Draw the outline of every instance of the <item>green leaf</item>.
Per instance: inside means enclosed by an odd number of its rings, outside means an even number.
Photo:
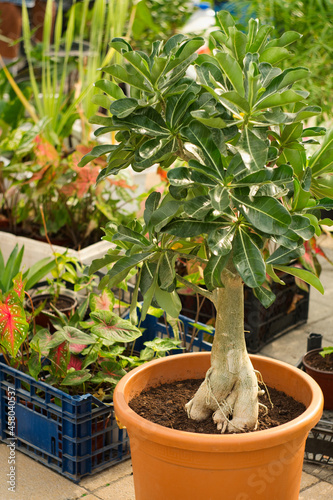
[[[139,114],[133,114],[125,118],[121,119],[114,117],[113,120],[115,125],[125,126],[131,130],[141,135],[147,135],[155,138],[159,136],[161,137],[165,137],[170,135],[169,131],[163,119],[159,113],[153,108],[147,107]]]
[[[231,14],[226,10],[221,10],[217,12],[216,16],[218,24],[220,25],[224,32],[228,35],[229,33],[229,28],[231,28],[235,26],[235,22]]]
[[[329,173],[331,174],[333,170],[333,128],[327,134],[321,146],[311,157],[309,161],[309,166],[312,170],[313,174],[317,176],[320,174]]]
[[[216,182],[206,175],[201,172],[201,171],[207,171],[207,168],[194,160],[190,160],[189,165],[193,169],[185,167],[177,167],[172,169],[168,171],[167,176],[169,181],[172,186],[181,187],[192,187],[198,184],[207,186],[211,187],[217,184]],[[213,171],[209,171],[212,175],[212,176],[216,177],[216,173]],[[199,172],[195,171],[196,167],[200,168],[200,172]]]
[[[126,256],[119,259],[108,273],[109,277],[109,287],[117,284],[121,281],[126,278],[127,274],[140,263],[146,260],[152,255],[149,251],[144,253],[136,254],[128,257]]]
[[[95,343],[95,339],[94,339],[89,335],[74,327],[68,326],[66,326],[60,330],[60,332],[63,336],[64,340],[65,340],[71,344],[88,345],[94,343]]]
[[[139,105],[137,100],[136,99],[124,97],[124,98],[116,101],[111,104],[110,109],[111,114],[117,116],[117,118],[125,118],[135,111],[138,106]]]
[[[221,154],[223,154],[226,150],[222,134],[220,137],[222,143],[216,144],[212,131],[200,122],[194,121],[187,127],[181,129],[181,134],[190,142],[200,148],[207,162],[207,166],[216,171],[220,178],[223,179],[223,167]]]
[[[322,284],[317,276],[306,270],[298,268],[288,266],[276,265],[274,263],[274,268],[281,271],[299,278],[315,288],[322,294],[324,294],[324,289]]]
[[[128,51],[130,52],[126,52],[123,56],[137,71],[138,72],[150,83],[151,83],[151,78],[149,68],[147,63],[143,57],[136,51]]]
[[[103,68],[103,72],[104,71],[114,77],[114,78],[130,85],[130,86],[151,94],[153,93],[153,89],[137,70],[132,73],[127,72],[123,67],[117,64],[115,64],[109,67]]]
[[[138,232],[134,231],[128,227],[127,226],[119,225],[118,228],[118,232],[116,232],[113,236],[113,240],[116,241],[125,241],[134,244],[138,245],[143,248],[151,245],[150,241],[144,236]]]
[[[200,110],[191,111],[191,115],[197,120],[205,125],[205,126],[213,128],[219,128],[223,129],[227,126],[226,122],[221,118],[217,116],[213,116],[208,113],[207,110],[203,109],[198,109]]]
[[[190,219],[184,219],[178,220],[171,222],[162,229],[162,232],[177,236],[186,238],[191,237],[198,236],[202,234],[206,234],[215,229],[221,226],[221,222],[208,222],[194,221]]]
[[[224,92],[221,96],[221,102],[225,102],[223,101],[226,100],[230,102],[239,108],[242,112],[247,113],[251,112],[250,111],[250,105],[248,101],[243,97],[240,96],[238,92],[232,91],[228,91],[230,92]]]
[[[92,150],[81,159],[78,165],[79,167],[83,167],[84,166],[91,161],[114,151],[117,149],[117,145],[98,145],[100,146],[95,146]]]
[[[253,290],[254,294],[263,305],[266,309],[272,305],[276,298],[275,294],[270,290],[263,286],[252,289]]]
[[[300,39],[302,35],[294,31],[285,31],[280,38],[271,40],[271,41],[267,43],[266,48],[275,47],[284,47]]]
[[[260,251],[248,234],[240,227],[235,236],[233,247],[233,261],[236,268],[246,285],[252,288],[257,288],[265,282],[266,276],[266,271],[265,264]]]
[[[159,204],[161,197],[161,193],[155,191],[149,195],[146,201],[145,206],[144,215],[144,219],[146,226],[148,226],[150,222],[151,218],[153,214],[156,210]]]
[[[61,385],[66,386],[75,386],[80,385],[87,381],[91,379],[92,376],[88,370],[76,370],[74,371],[69,371],[61,383]]]
[[[209,247],[211,251],[214,255],[223,256],[229,254],[232,248],[232,242],[234,238],[235,232],[235,226],[231,225],[224,228],[219,228],[214,231],[211,231],[208,237],[207,242]]]
[[[114,99],[119,100],[117,99],[122,99],[126,97],[120,86],[111,81],[106,79],[102,79],[95,82],[94,87],[98,88],[110,96]]]
[[[129,321],[121,318],[110,311],[104,311],[96,311],[91,313],[91,317],[94,322],[94,324],[91,329],[92,333],[110,342],[123,342],[121,343],[131,342],[141,336],[141,331]]]
[[[155,210],[150,219],[149,226],[150,227],[154,228],[154,231],[158,232],[172,220],[179,212],[182,206],[182,202],[176,201],[170,201],[163,204]]]
[[[222,272],[226,265],[229,259],[230,254],[225,255],[212,255],[204,269],[204,279],[207,289],[211,291],[216,288],[223,287],[222,276]]]
[[[182,308],[182,304],[178,295],[176,291],[170,292],[172,293],[162,290],[158,285],[155,289],[155,298],[161,308],[169,315],[173,318],[178,318]]]
[[[224,52],[216,52],[215,56],[220,66],[225,74],[226,75],[236,91],[241,97],[245,97],[245,93],[243,79],[243,72],[239,64],[236,59],[229,54]]]
[[[282,47],[269,47],[262,51],[260,55],[260,62],[267,62],[273,65],[275,65],[284,59],[289,56],[289,51],[286,49]]]
[[[268,145],[262,140],[257,137],[248,127],[244,127],[244,130],[242,131],[240,139],[236,147],[241,156],[243,161],[245,165],[250,171],[259,170],[263,169],[266,165],[268,153]]]
[[[159,272],[159,278],[160,288],[163,290],[167,290],[173,284],[175,277],[176,273],[175,268],[175,263],[177,258],[177,254],[172,251],[166,251],[163,255],[160,261]]]
[[[289,213],[277,199],[265,196],[257,197],[252,200],[246,196],[240,196],[235,193],[231,193],[231,197],[233,198],[236,205],[241,211],[246,219],[256,228],[268,234],[282,234],[286,232],[291,222],[291,217]]]
[[[214,189],[209,192],[212,207],[216,210],[220,212],[222,212],[229,206],[230,202],[229,196],[228,189],[223,186],[219,185],[217,185]]]
[[[305,250],[303,244],[295,249],[280,247],[271,254],[266,261],[266,264],[270,264],[274,266],[282,264],[287,264],[293,260],[297,259],[299,257],[304,254]]]
[[[295,103],[304,100],[305,96],[298,91],[295,91],[291,89],[285,91],[281,93],[275,93],[272,95],[267,97],[255,104],[254,108],[260,110],[277,107],[284,106],[288,104]]]
[[[193,218],[202,220],[212,210],[212,206],[210,198],[207,194],[206,196],[199,196],[192,199],[184,203],[184,212],[188,215]]]

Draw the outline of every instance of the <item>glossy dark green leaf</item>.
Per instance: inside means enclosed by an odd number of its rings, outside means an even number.
[[[222,272],[226,265],[231,255],[228,254],[223,256],[218,256],[212,255],[204,269],[204,276],[205,284],[208,290],[213,290],[219,287],[223,287],[222,276]]]
[[[219,256],[223,256],[228,255],[232,248],[232,244],[235,233],[236,227],[232,225],[224,228],[219,228],[213,231],[211,231],[208,237],[207,242],[210,249],[213,254]]]
[[[135,231],[134,231],[128,227],[121,225],[118,226],[118,231],[114,234],[113,239],[115,241],[125,241],[134,244],[138,245],[143,248],[146,247],[150,246],[151,244],[147,238],[141,234]]]
[[[154,211],[150,219],[149,226],[155,229],[154,231],[158,232],[172,220],[177,215],[180,210],[182,206],[182,202],[176,201],[170,201],[161,205]]]
[[[303,244],[295,249],[280,247],[271,254],[266,261],[267,264],[271,264],[275,267],[281,264],[287,264],[304,254],[305,250]]]
[[[175,267],[175,262],[177,258],[177,254],[172,251],[166,251],[163,255],[160,262],[159,271],[159,285],[162,290],[167,290],[173,283],[175,279],[176,274]]]
[[[112,268],[108,273],[109,277],[109,285],[112,286],[117,284],[125,278],[131,269],[135,268],[138,264],[146,260],[151,256],[151,252],[145,252],[143,253],[137,254],[127,257],[128,256],[123,257],[116,262]]]
[[[268,234],[283,234],[287,230],[289,225],[291,222],[291,217],[289,213],[277,199],[265,196],[257,197],[252,200],[246,196],[241,196],[235,193],[231,193],[232,198],[247,220],[252,223],[254,227]]]
[[[229,206],[230,202],[228,189],[226,187],[219,185],[217,185],[214,189],[210,190],[209,194],[211,202],[212,207],[216,210],[222,212]]]
[[[213,138],[212,131],[200,122],[195,121],[189,126],[181,129],[181,134],[193,144],[197,145],[201,150],[206,160],[209,167],[217,172],[222,179],[223,177],[223,166],[222,162],[221,153],[223,154],[226,149],[224,143],[224,150],[221,151],[221,148],[218,146]]]
[[[246,167],[251,171],[260,170],[264,168],[266,164],[267,160],[268,152],[268,145],[262,140],[257,137],[248,127],[244,127],[239,141],[236,147]]]
[[[292,215],[292,223],[291,221],[290,229],[296,233],[297,235],[305,240],[309,240],[313,237],[315,232],[315,228],[311,225],[309,220],[308,218],[301,215]]]
[[[271,306],[275,300],[276,298],[275,294],[269,289],[263,286],[252,289],[254,293],[254,294],[262,304],[265,308],[267,308]]]
[[[171,169],[168,173],[168,177],[169,181],[172,186],[181,187],[190,187],[194,186],[198,184],[206,186],[213,186],[215,185],[214,181],[205,175],[201,173],[186,167],[179,167]],[[203,171],[205,166],[202,166]]]
[[[202,234],[206,234],[222,225],[218,222],[208,222],[194,221],[189,218],[187,219],[177,220],[169,223],[168,225],[164,227],[162,231],[173,235],[186,238],[196,236],[198,236]]]
[[[84,166],[91,161],[104,155],[114,151],[117,149],[117,145],[98,145],[100,146],[95,146],[92,150],[81,159],[78,165],[79,167],[83,167]]]
[[[145,225],[146,223],[147,227],[150,221],[151,217],[156,210],[160,202],[161,198],[161,193],[160,193],[156,191],[152,193],[151,193],[148,197],[145,204],[144,217]]]
[[[189,216],[195,219],[203,220],[208,213],[212,210],[212,206],[210,198],[207,194],[206,196],[199,196],[191,199],[184,204],[184,212]]]
[[[224,92],[221,96],[221,101],[227,100],[241,110],[241,112],[248,113],[250,112],[250,106],[248,101],[238,93],[234,91],[230,91],[228,92]]]
[[[265,282],[266,274],[265,262],[259,249],[247,233],[240,227],[235,236],[233,246],[233,262],[238,272],[244,281],[245,284],[252,288],[257,288]]]
[[[123,97],[125,98],[116,101],[111,104],[110,109],[111,114],[117,116],[117,118],[124,118],[128,116],[133,112],[135,111],[138,106],[138,102],[136,99]]]
[[[115,116],[113,119],[115,125],[125,125],[134,132],[135,132],[141,135],[146,135],[150,136],[154,138],[160,136],[162,137],[169,136],[169,131],[164,121],[159,113],[155,109],[151,108],[147,108],[140,114],[133,114],[123,119],[119,119]]]

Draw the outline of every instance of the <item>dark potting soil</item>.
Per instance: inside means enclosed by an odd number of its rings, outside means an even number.
[[[306,356],[306,363],[311,367],[315,369],[325,371],[329,371],[333,372],[333,355],[331,354],[324,357],[323,357],[318,353],[320,352],[314,352],[312,353],[308,353]]]
[[[184,406],[194,395],[202,381],[191,379],[161,385],[155,388],[148,389],[130,401],[129,405],[133,411],[147,420],[161,425],[166,427],[184,431],[209,434],[220,434],[215,425],[211,417],[204,421],[197,422],[188,418]],[[271,428],[288,422],[294,419],[303,413],[306,409],[304,405],[281,391],[268,387],[270,398],[273,404],[273,408],[266,393],[262,396],[258,400],[267,407],[269,413],[265,414],[266,410],[260,406],[259,411],[259,424],[257,430],[262,430]]]

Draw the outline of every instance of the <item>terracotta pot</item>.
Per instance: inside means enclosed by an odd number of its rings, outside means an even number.
[[[305,354],[303,358],[303,364],[307,373],[318,383],[322,390],[324,397],[324,410],[333,410],[333,371],[328,371],[320,370],[309,365],[307,360],[311,354],[322,351],[322,347],[317,349],[314,349]]]
[[[203,378],[210,364],[210,353],[191,353],[171,356],[153,361],[133,370],[121,379],[116,388],[114,396],[114,404],[117,417],[126,428],[130,438],[136,500],[222,500],[298,500],[302,469],[305,443],[309,430],[319,421],[322,412],[323,398],[320,388],[313,379],[299,369],[275,360],[258,356],[251,356],[254,367],[261,372],[266,383],[304,403],[307,409],[303,414],[291,422],[271,429],[243,434],[215,435],[189,433],[163,427],[145,420],[128,407],[128,402],[146,388],[173,381],[191,378]]]

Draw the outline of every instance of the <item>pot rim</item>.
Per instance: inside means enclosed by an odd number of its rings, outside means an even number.
[[[298,376],[300,380],[309,388],[312,394],[312,399],[307,409],[300,416],[293,420],[274,428],[239,434],[202,434],[171,429],[149,421],[134,412],[128,405],[124,393],[125,386],[130,383],[132,379],[159,363],[165,363],[176,358],[185,363],[188,356],[210,356],[210,352],[190,353],[178,354],[155,360],[140,366],[128,373],[118,382],[114,394],[114,401],[115,411],[120,423],[128,429],[130,433],[132,427],[136,426],[136,431],[155,443],[167,444],[176,448],[184,448],[193,450],[216,451],[249,451],[261,448],[266,448],[288,442],[295,437],[302,436],[306,433],[319,421],[323,408],[323,396],[320,387],[313,378],[301,370],[284,362],[258,355],[250,355],[251,361],[258,359],[272,365],[275,369],[279,368],[286,369]]]
[[[305,367],[314,372],[321,374],[333,376],[333,371],[319,369],[312,366],[307,363],[307,356],[313,353],[318,353],[324,349],[322,348],[317,348],[310,351],[309,351],[303,356],[303,360],[302,361]]]

